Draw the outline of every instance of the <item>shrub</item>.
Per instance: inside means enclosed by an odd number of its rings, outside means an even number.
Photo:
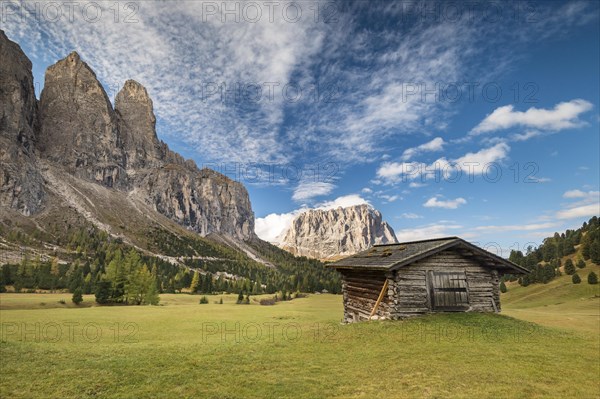
[[[576,273],[576,269],[571,259],[567,259],[567,260],[565,263],[564,269],[566,274],[570,275],[574,275]]]
[[[65,303],[66,305],[66,301],[62,299],[57,302],[64,305]]]
[[[586,267],[585,261],[582,259],[580,259],[577,263],[577,265],[576,263],[577,268],[582,269]]]
[[[263,298],[265,299],[261,299],[259,303],[264,306],[270,306],[275,305],[276,302],[274,298]]]
[[[500,284],[500,290],[502,293],[506,293],[507,292],[507,288],[503,280]]]
[[[219,301],[219,304],[223,304],[223,298],[221,297]]]
[[[208,304],[209,302],[208,298],[206,296],[202,296],[199,301],[199,304]]]
[[[78,305],[83,301],[82,292],[80,288],[77,288],[74,292],[72,298],[72,302]]]
[[[581,279],[577,273],[576,273],[574,274],[573,274],[572,278],[572,282],[575,284],[577,284],[581,283]]]
[[[241,304],[243,302],[244,298],[243,292],[241,291],[240,290],[237,300],[236,304]]]
[[[589,284],[598,284],[598,277],[595,272],[594,273],[593,271],[588,274],[587,280]]]

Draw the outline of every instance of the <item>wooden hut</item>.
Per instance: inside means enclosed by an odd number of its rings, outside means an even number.
[[[388,245],[378,245],[368,250],[330,264],[334,268],[342,274],[344,313],[344,322],[352,322],[374,318],[379,319],[396,319],[430,312],[461,311],[500,312],[499,277],[504,274],[525,274],[527,270],[501,257],[480,248],[458,237],[443,238],[408,242]]]

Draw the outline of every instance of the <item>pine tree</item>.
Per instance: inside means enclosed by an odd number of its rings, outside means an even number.
[[[148,305],[158,305],[160,301],[160,299],[158,289],[154,278],[149,279],[149,287],[148,287],[144,297],[144,303]]]
[[[57,257],[52,258],[51,266],[51,270],[50,270],[52,277],[51,286],[51,290],[54,291],[57,287],[59,279],[60,270],[59,269],[59,262]]]
[[[507,288],[503,280],[500,284],[500,290],[502,293],[506,293],[507,292]]]
[[[96,302],[100,304],[104,304],[109,303],[111,299],[112,285],[110,281],[99,281],[97,285],[95,294]]]
[[[74,291],[72,298],[72,302],[76,304],[77,305],[79,305],[83,300],[81,288],[76,288]]]
[[[566,274],[569,275],[573,275],[576,273],[576,269],[571,259],[567,259],[567,260],[565,263],[564,269]]]
[[[195,271],[190,287],[191,294],[192,294],[196,293],[200,285],[200,275],[198,271]]]
[[[244,298],[243,291],[240,291],[238,296],[237,303],[240,304],[243,302]]]
[[[598,284],[598,277],[595,272],[593,272],[593,271],[589,273],[587,278],[588,284],[593,284],[591,285]]]
[[[579,259],[579,260],[576,265],[578,267],[576,268],[582,269],[586,267],[586,264],[584,260],[583,259]]]
[[[581,279],[577,273],[575,273],[574,275],[573,273],[572,280],[573,284],[577,284],[581,283]]]

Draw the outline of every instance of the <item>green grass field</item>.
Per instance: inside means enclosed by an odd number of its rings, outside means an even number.
[[[374,322],[346,325],[339,325],[342,314],[341,296],[317,295],[269,306],[235,304],[236,296],[223,296],[224,304],[215,303],[222,296],[212,296],[208,305],[198,305],[199,296],[164,294],[158,307],[76,307],[70,303],[70,294],[0,294],[1,337],[0,350],[1,365],[0,398],[386,398],[499,398],[599,398],[600,300],[596,295],[598,286],[580,285],[575,295],[570,288],[557,305],[548,302],[561,287],[563,277],[550,285],[537,287],[509,287],[510,292],[502,297],[506,315],[484,314],[440,314],[399,322]],[[93,298],[86,295],[84,304],[92,305]]]

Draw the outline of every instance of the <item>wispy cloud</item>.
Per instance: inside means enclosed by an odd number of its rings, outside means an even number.
[[[419,219],[424,217],[415,213],[403,213],[397,218],[406,219]]]
[[[478,226],[471,229],[480,232],[488,232],[495,233],[511,231],[534,231],[544,229],[550,229],[555,227],[559,224],[555,222],[549,222],[545,223],[536,223],[516,225],[498,225]]]
[[[299,202],[308,200],[313,198],[330,194],[335,188],[334,184],[326,182],[301,182],[295,189],[292,198],[295,201]]]
[[[577,206],[562,210],[556,213],[556,217],[559,219],[569,219],[594,216],[600,214],[600,204],[598,203],[591,204],[578,206]]]
[[[424,239],[439,238],[449,236],[459,235],[465,238],[465,235],[460,233],[463,229],[463,226],[455,223],[438,222],[436,223],[430,224],[407,229],[395,229],[396,236],[399,242],[412,241]]]
[[[562,210],[556,212],[556,218],[561,219],[570,219],[584,217],[588,217],[596,215],[600,215],[600,191],[589,191],[585,192],[577,189],[566,191],[563,195],[564,198],[569,199],[578,200],[577,201],[566,204]]]
[[[403,153],[400,158],[402,161],[406,161],[412,158],[418,154],[425,152],[430,152],[441,151],[446,143],[441,137],[438,137],[426,143],[420,145],[416,147],[406,149]]]
[[[424,207],[434,208],[455,209],[462,205],[466,204],[468,202],[464,198],[460,197],[452,200],[448,200],[438,199],[438,197],[432,197],[423,204]]]
[[[598,198],[599,195],[600,197],[600,192],[596,191],[591,191],[585,192],[578,189],[573,189],[575,190],[570,190],[566,191],[563,195],[564,198]]]

